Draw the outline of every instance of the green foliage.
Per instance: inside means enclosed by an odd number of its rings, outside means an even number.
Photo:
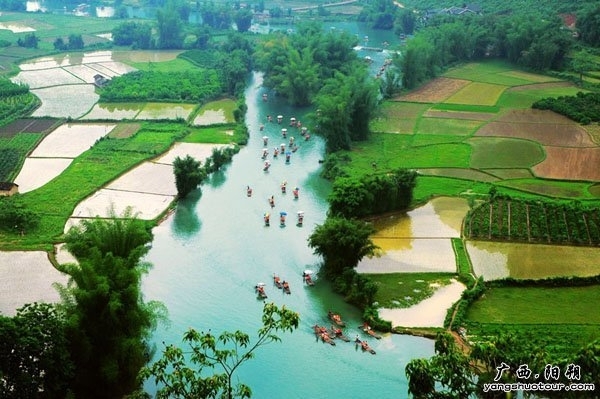
[[[236,11],[233,17],[237,28],[237,31],[242,33],[248,31],[251,25],[252,18],[253,14],[248,8],[244,8]]]
[[[8,181],[10,176],[13,174],[20,163],[20,154],[18,150],[11,148],[0,148],[0,181],[4,182]]]
[[[157,47],[160,49],[177,49],[182,47],[184,38],[183,31],[183,25],[180,16],[174,8],[168,5],[163,8],[157,10],[156,14],[158,33],[159,35],[157,43]]]
[[[579,92],[574,96],[563,96],[555,98],[545,98],[534,103],[531,108],[544,110],[548,109],[560,114],[564,115],[571,119],[584,124],[588,124],[592,122],[600,122],[600,93],[592,92],[585,93]]]
[[[317,226],[308,239],[308,246],[313,249],[314,253],[323,257],[324,265],[322,269],[326,277],[332,279],[343,274],[346,269],[353,269],[364,256],[372,256],[377,248],[370,237],[374,232],[374,228],[365,222],[357,220],[352,220],[336,217],[328,217],[324,224]]]
[[[136,390],[140,386],[136,376],[149,359],[151,351],[147,343],[151,331],[155,326],[157,304],[144,304],[141,294],[141,277],[149,267],[139,262],[149,249],[146,245],[152,237],[146,224],[125,213],[126,219],[96,219],[84,222],[81,227],[71,229],[65,239],[69,250],[76,254],[79,264],[61,265],[61,269],[70,276],[69,285],[60,289],[68,316],[67,329],[71,355],[75,365],[75,376],[72,388],[77,397],[95,398],[122,397]]]
[[[10,197],[0,197],[0,230],[17,232],[18,233],[24,234],[36,229],[39,224],[40,216],[34,211],[28,208],[21,199],[21,195],[14,195]]]
[[[199,70],[195,71],[169,72],[138,71],[112,78],[110,84],[101,91],[100,100],[107,102],[163,101],[203,102],[213,98],[222,91],[216,71],[208,70]]]
[[[24,84],[17,84],[12,82],[8,79],[0,77],[0,126],[7,124],[13,120],[30,113],[33,109],[39,105],[39,99],[29,92],[29,87]]]
[[[200,162],[188,155],[184,158],[176,157],[173,163],[178,198],[183,199],[192,191],[197,188],[199,184],[203,181],[206,176],[206,172],[201,167]],[[214,149],[213,151],[213,157],[214,155]]]
[[[372,214],[383,213],[389,211],[406,209],[411,203],[413,190],[416,184],[416,172],[404,169],[400,169],[386,174],[366,175],[360,179],[352,178],[339,178],[334,182],[332,192],[329,197],[330,211],[332,215],[348,217],[360,217]]]
[[[435,343],[435,356],[430,359],[413,359],[407,364],[405,371],[408,378],[408,392],[416,398],[438,398],[457,399],[468,398],[475,390],[475,373],[469,362],[469,358],[460,351],[451,335],[445,332],[437,335]]]
[[[28,48],[33,48],[37,49],[40,38],[37,36],[32,32],[33,33],[28,33],[21,38],[21,36],[17,41],[18,46]]]
[[[189,349],[185,351],[171,344],[166,346],[160,359],[148,367],[144,368],[140,374],[143,379],[153,379],[158,386],[157,398],[171,399],[220,398],[250,398],[252,393],[250,387],[242,383],[235,385],[233,381],[236,370],[247,361],[253,358],[256,350],[265,345],[282,340],[274,333],[281,332],[293,332],[299,326],[299,314],[282,306],[281,308],[272,303],[266,303],[263,309],[262,326],[259,330],[257,340],[253,343],[249,335],[241,331],[231,332],[226,331],[215,337],[211,332],[199,332],[191,328],[184,334],[183,341]]]
[[[389,30],[393,28],[398,8],[392,0],[374,0],[367,2],[358,17],[359,21],[368,23],[373,29]],[[404,32],[408,34],[412,32]]]
[[[120,24],[112,30],[112,35],[114,44],[120,46],[132,46],[132,48],[147,49],[151,48],[152,40],[151,42],[152,36],[150,24],[142,22],[131,22],[127,21]]]
[[[203,2],[200,8],[200,12],[202,17],[202,23],[211,27],[215,29],[229,29],[231,25],[233,20],[232,15],[230,8],[226,3]]]
[[[8,399],[39,398],[37,397],[60,399],[65,398],[74,373],[73,364],[69,356],[65,327],[65,315],[51,304],[28,304],[17,310],[17,314],[13,317],[0,316],[0,374],[2,378],[0,385],[0,397]]]
[[[580,35],[582,41],[591,46],[597,47],[600,46],[600,32],[597,27],[600,26],[600,6],[597,5],[591,6],[581,11],[581,12],[577,17],[577,29]]]

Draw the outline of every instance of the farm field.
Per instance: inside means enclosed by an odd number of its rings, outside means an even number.
[[[467,248],[473,267],[474,272],[476,276],[483,276],[485,280],[494,280],[509,277],[517,279],[539,279],[555,277],[566,277],[570,276],[587,277],[600,274],[600,265],[598,261],[600,257],[600,248],[588,247],[535,244],[508,243],[500,242],[475,241],[468,240]]]
[[[222,100],[214,101],[207,103],[202,106],[193,120],[192,124],[198,126],[205,126],[214,124],[235,123],[233,112],[236,107],[235,101],[228,99],[224,99]]]
[[[75,158],[87,150],[99,139],[107,135],[116,125],[110,124],[64,124],[45,137],[30,155],[31,157],[60,158]]]
[[[466,104],[490,106],[494,106],[503,92],[508,87],[502,85],[478,82],[473,82],[456,92],[444,101],[445,103],[454,104]]]
[[[600,181],[600,168],[596,167],[600,164],[600,147],[590,148],[569,148],[563,147],[545,146],[544,150],[546,154],[546,158],[539,164],[534,166],[533,170],[536,176],[553,179]]]

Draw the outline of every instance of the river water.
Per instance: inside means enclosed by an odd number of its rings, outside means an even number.
[[[162,301],[168,307],[170,324],[159,327],[153,337],[160,351],[163,342],[181,345],[181,337],[188,327],[215,333],[239,329],[254,335],[259,327],[263,303],[256,298],[253,288],[256,283],[265,281],[268,300],[299,312],[301,319],[299,330],[282,335],[283,341],[260,348],[255,357],[238,370],[237,377],[252,388],[254,398],[299,398],[314,397],[345,398],[395,398],[408,396],[404,368],[409,360],[416,357],[429,357],[433,352],[433,341],[411,336],[389,335],[371,343],[378,355],[373,356],[356,349],[353,343],[340,342],[334,347],[316,341],[311,326],[317,323],[329,325],[326,314],[329,309],[340,312],[348,325],[346,333],[352,337],[359,333],[360,313],[331,292],[327,282],[318,280],[314,287],[302,286],[302,271],[308,268],[318,270],[319,260],[307,246],[307,239],[315,225],[324,221],[327,207],[326,197],[330,189],[328,182],[319,177],[319,159],[323,157],[324,145],[320,138],[314,136],[308,141],[303,140],[297,129],[286,126],[291,116],[302,119],[308,110],[293,110],[272,96],[266,103],[262,101],[261,75],[254,74],[246,92],[248,108],[246,122],[250,130],[249,144],[234,157],[233,162],[202,185],[202,193],[180,203],[175,212],[154,229],[155,238],[146,259],[154,266],[143,282],[144,299]],[[299,146],[287,165],[282,157],[272,158],[273,147],[281,145],[281,127],[289,129],[288,137],[294,135]],[[291,283],[292,295],[285,295],[271,284],[274,272]],[[271,168],[266,174],[262,169],[263,134],[269,137]],[[266,115],[285,116],[283,125],[266,122]],[[298,209],[305,212],[304,227],[297,227],[295,216]],[[287,225],[280,228],[277,217],[282,210],[288,213]],[[262,217],[265,212],[272,212],[271,227],[264,227]],[[294,201],[291,190],[296,185],[300,190],[300,198]],[[281,194],[280,182],[288,181],[288,194]],[[275,207],[271,211],[267,198],[275,196]],[[246,185],[253,187],[253,197],[246,197]],[[152,393],[156,388],[149,382],[145,388]],[[265,123],[265,131],[258,130],[261,123]]]

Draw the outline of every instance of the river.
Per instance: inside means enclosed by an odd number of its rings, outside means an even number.
[[[315,136],[305,142],[295,128],[266,122],[266,115],[284,115],[286,123],[292,115],[302,121],[307,110],[293,110],[272,96],[267,103],[262,101],[261,75],[254,74],[246,92],[248,109],[246,122],[250,130],[249,142],[222,171],[214,174],[202,185],[202,193],[180,203],[175,212],[155,228],[152,248],[146,258],[154,266],[143,282],[144,299],[162,301],[168,307],[170,324],[158,328],[153,337],[160,351],[162,342],[180,344],[183,333],[189,327],[218,334],[224,330],[241,330],[254,335],[261,324],[262,301],[257,300],[253,288],[257,282],[265,282],[268,300],[300,312],[301,322],[297,332],[282,334],[283,341],[260,348],[255,357],[240,368],[237,377],[252,388],[254,398],[362,397],[395,398],[407,396],[407,385],[404,369],[409,360],[416,357],[429,357],[433,352],[433,341],[411,336],[389,335],[378,341],[370,342],[377,352],[375,356],[357,350],[354,344],[341,342],[334,347],[316,341],[311,326],[316,323],[327,324],[326,310],[332,309],[341,313],[348,325],[347,334],[353,337],[359,332],[360,313],[331,292],[327,282],[318,280],[314,287],[303,286],[301,273],[305,268],[318,269],[319,260],[307,246],[307,239],[315,225],[324,221],[327,207],[326,197],[330,189],[328,182],[319,177],[319,164],[324,148],[322,140]],[[281,126],[286,127],[296,138],[300,148],[286,165],[283,158],[273,159],[269,172],[263,173],[261,155],[263,134],[269,137],[269,150],[282,143]],[[291,282],[292,295],[285,295],[271,285],[273,272]],[[290,189],[284,196],[280,190],[280,182],[288,181],[288,187],[299,186],[300,199],[294,200]],[[305,211],[304,227],[296,227],[295,213],[299,210]],[[280,210],[288,213],[287,227],[279,227],[277,221]],[[262,216],[268,210],[273,214],[271,227],[264,227]],[[275,195],[275,208],[271,211],[266,198]],[[253,187],[253,197],[246,197],[246,185]],[[152,393],[156,388],[149,382],[145,388]],[[261,123],[266,125],[264,133],[258,130]]]

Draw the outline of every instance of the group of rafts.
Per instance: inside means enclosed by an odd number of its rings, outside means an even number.
[[[323,342],[335,346],[336,344],[334,340],[339,339],[346,342],[350,342],[351,340],[348,336],[344,334],[342,328],[347,326],[340,315],[334,312],[328,311],[328,319],[334,323],[329,330],[327,327],[316,324],[312,327],[317,338]],[[361,340],[359,336],[357,335],[354,341],[357,347],[360,347],[364,352],[368,352],[372,354],[376,353],[374,349],[370,347],[366,340]],[[376,333],[366,322],[361,326],[359,327],[364,333],[376,339],[381,339],[381,336]]]
[[[291,160],[291,155],[297,151],[299,147],[295,142],[294,136],[290,136],[287,151],[286,148],[286,144],[281,142],[280,146],[273,147],[273,158],[277,158],[281,153],[285,158],[285,163],[289,164]],[[271,162],[267,159],[269,155],[268,144],[269,136],[262,136],[264,148],[261,153],[261,158],[264,162],[263,171],[268,172],[271,165]],[[291,117],[289,125],[291,128],[295,128],[299,130],[301,135],[305,141],[309,140],[311,136],[310,135],[307,128],[303,126],[301,122],[297,121],[295,117]],[[288,135],[288,128],[282,128],[281,133],[283,140],[287,139]],[[282,125],[283,119],[283,115],[277,115],[277,123]],[[267,115],[267,121],[272,123],[273,119],[271,115]],[[260,126],[260,131],[263,131],[265,127],[263,123]],[[267,99],[263,94],[263,100]]]
[[[291,294],[290,286],[288,281],[281,279],[278,275],[274,274],[273,277],[273,283],[276,288],[280,289],[287,294]],[[268,297],[265,291],[265,283],[256,283],[255,289],[258,299],[265,299]],[[309,286],[313,286],[314,282],[312,276],[313,272],[310,270],[305,270],[302,275],[304,283]]]
[[[279,154],[284,154],[286,164],[290,163],[291,154],[297,151],[299,147],[295,144],[295,140],[292,135],[289,139],[289,149],[286,153],[286,144],[282,143],[279,147],[274,147],[273,152],[273,158],[277,158]],[[269,136],[263,136],[263,143],[264,147],[262,151],[261,157],[264,161],[263,171],[268,172],[271,165],[270,161],[267,159],[269,155],[269,151],[267,148]],[[290,120],[290,127],[300,129],[300,133],[307,141],[310,137],[306,127],[303,127],[301,122],[292,117]],[[279,214],[280,226],[285,228],[286,224],[287,211],[281,211]],[[302,226],[304,218],[304,211],[300,210],[297,213],[297,226]],[[270,220],[271,216],[269,212],[265,212],[263,218],[265,226],[270,226]],[[287,181],[282,181],[280,188],[282,194],[286,194],[287,190]],[[292,191],[293,196],[296,201],[299,197],[299,187],[296,186]],[[275,199],[273,195],[267,200],[271,208],[275,208]],[[247,186],[246,191],[248,197],[251,197],[253,191],[251,187]],[[287,128],[281,128],[283,139],[287,138]],[[277,123],[281,124],[283,120],[283,115],[277,115]],[[271,115],[267,115],[267,121],[273,122]],[[267,101],[267,95],[263,93],[263,101]],[[264,131],[264,125],[260,124],[260,130]]]

